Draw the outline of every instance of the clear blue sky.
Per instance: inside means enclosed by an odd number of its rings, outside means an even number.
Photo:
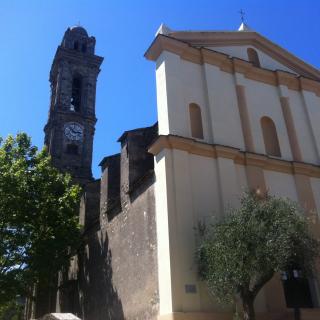
[[[93,172],[97,178],[100,174],[98,163],[105,156],[119,151],[119,146],[116,141],[123,131],[153,124],[156,120],[155,69],[153,63],[144,59],[143,54],[150,44],[159,25],[163,22],[173,29],[180,30],[196,29],[209,30],[234,30],[240,25],[239,11],[241,7],[246,13],[246,21],[255,30],[314,66],[320,68],[320,4],[319,0],[233,1],[222,0],[218,1],[207,0],[187,1],[163,0],[159,1],[81,0],[0,0],[0,23],[1,37],[0,60],[0,115],[1,119],[0,132],[1,136],[24,131],[31,135],[34,143],[40,147],[43,143],[43,127],[47,120],[49,100],[49,86],[48,77],[52,59],[66,29],[80,22],[97,41],[96,53],[105,58],[98,81],[96,111],[98,120],[94,145]]]

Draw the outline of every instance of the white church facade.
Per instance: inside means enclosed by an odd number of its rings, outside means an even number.
[[[234,32],[204,31],[173,31],[162,24],[153,42],[145,54],[146,58],[155,62],[156,72],[157,101],[159,136],[149,148],[155,159],[155,184],[159,301],[159,319],[203,319],[230,319],[208,294],[205,284],[200,281],[194,256],[196,241],[195,227],[199,221],[207,221],[211,215],[223,216],[228,206],[238,206],[240,194],[247,189],[289,198],[299,203],[311,219],[312,228],[319,236],[320,189],[320,71],[306,63],[243,24],[239,30]],[[273,278],[257,297],[256,311],[261,314],[269,314],[269,319],[275,319],[288,310],[280,275]],[[319,318],[320,295],[318,275],[313,279],[309,279],[310,299],[313,308],[302,314],[305,319]]]

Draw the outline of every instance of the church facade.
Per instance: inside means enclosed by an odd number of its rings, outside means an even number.
[[[241,193],[248,188],[262,194],[267,192],[297,201],[310,219],[313,232],[319,235],[320,191],[320,71],[306,63],[243,24],[238,31],[220,32],[173,31],[162,25],[144,57],[155,62],[156,72],[158,122],[153,126],[127,131],[118,139],[121,145],[120,153],[103,158],[100,164],[102,170],[101,179],[93,181],[91,171],[92,147],[95,119],[95,85],[102,59],[94,54],[94,41],[81,26],[68,29],[55,57],[50,76],[52,96],[48,122],[45,128],[46,140],[54,165],[64,171],[69,171],[85,189],[80,208],[80,221],[84,226],[85,248],[71,261],[69,270],[59,276],[58,292],[37,315],[48,311],[71,312],[86,320],[119,319],[164,319],[187,320],[232,319],[232,312],[216,304],[198,275],[194,254],[197,240],[195,230],[199,221],[209,221],[211,216],[222,217],[230,206],[238,206]],[[276,275],[261,291],[256,302],[258,319],[290,319],[291,294],[288,288],[289,274]],[[312,278],[303,280],[299,291],[301,295],[302,319],[318,319],[320,296],[318,273]]]

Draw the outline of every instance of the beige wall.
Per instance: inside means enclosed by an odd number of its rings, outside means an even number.
[[[212,215],[218,217],[224,214],[229,206],[238,206],[239,196],[246,188],[256,185],[266,189],[272,194],[290,198],[296,201],[310,198],[314,199],[318,215],[320,214],[320,177],[313,173],[304,173],[313,176],[294,177],[294,170],[284,169],[292,165],[292,160],[297,161],[292,152],[292,143],[298,143],[297,150],[301,151],[302,161],[320,166],[320,97],[311,91],[293,89],[284,85],[268,84],[262,81],[248,79],[241,72],[233,73],[222,71],[223,68],[207,63],[195,63],[183,59],[177,54],[163,50],[156,62],[157,98],[159,135],[173,135],[190,138],[191,132],[188,107],[190,103],[196,103],[201,107],[204,135],[204,140],[191,140],[181,148],[169,145],[155,152],[156,196],[159,278],[160,315],[183,312],[223,311],[208,295],[204,284],[199,281],[194,254],[197,239],[195,229],[199,221],[208,221]],[[237,151],[245,149],[244,136],[250,132],[253,143],[251,152],[258,154],[266,154],[260,122],[263,116],[269,117],[275,122],[282,156],[277,168],[271,166],[246,167],[244,163],[231,156],[219,156],[210,151],[197,152],[191,147],[197,141],[201,143],[223,145]],[[262,312],[284,309],[283,295],[279,280],[275,279],[262,291],[257,300],[257,309]],[[262,67],[287,71],[292,71],[261,52],[258,51]],[[244,59],[247,47],[213,48]],[[284,113],[280,98],[285,98],[292,118],[288,129],[288,113]],[[301,194],[303,188],[302,184],[310,182],[311,194]],[[186,293],[185,285],[192,285],[197,290],[193,293]],[[240,114],[244,108],[248,116],[244,121]],[[294,130],[297,139],[292,139],[290,130]],[[243,129],[244,122],[247,126],[247,133]],[[263,156],[262,162],[269,159]],[[203,144],[204,151],[208,145]]]
[[[286,124],[281,107],[280,98],[284,96],[289,98],[289,103],[300,149],[302,154],[302,160],[309,163],[320,164],[320,114],[319,110],[320,104],[320,97],[312,92],[304,90],[300,91],[292,90],[285,86],[277,86],[245,78],[241,73],[233,74],[223,71],[218,67],[207,63],[198,64],[182,59],[176,54],[163,51],[157,61],[157,98],[159,133],[164,135],[171,134],[187,137],[191,137],[190,121],[188,110],[188,105],[193,102],[201,107],[205,142],[214,143],[244,149],[244,139],[240,119],[236,90],[236,84],[244,87],[248,112],[255,152],[264,154],[265,150],[260,121],[261,117],[268,116],[274,121],[278,135],[282,157],[286,160],[293,160]]]
[[[295,124],[297,135],[298,143],[301,150],[302,158],[303,161],[311,163],[318,163],[318,158],[317,153],[312,136],[312,130],[309,124],[308,119],[305,108],[304,103],[303,95],[299,92],[288,90],[288,95],[292,112],[293,120]],[[310,110],[310,113],[320,121],[320,117],[319,113],[317,109],[313,110]],[[314,101],[314,105],[318,104]],[[318,103],[320,106],[320,99]]]
[[[253,140],[254,140],[255,152],[265,154],[265,148],[261,128],[260,119],[264,116],[271,118],[275,124],[279,141],[282,158],[288,160],[292,160],[292,158],[289,141],[284,119],[281,112],[281,106],[278,92],[278,88],[267,84],[261,83],[251,80],[246,80],[247,105],[249,116],[251,120]]]
[[[207,91],[208,99],[207,107],[211,116],[213,142],[220,144],[243,148],[244,144],[240,121],[240,117],[237,108],[237,99],[235,87],[235,83],[233,75],[221,71],[218,67],[204,63],[203,70],[207,85],[205,89]]]
[[[175,311],[185,312],[190,311],[218,311],[222,310],[208,295],[204,284],[200,282],[197,273],[197,269],[194,258],[195,247],[197,239],[195,229],[199,221],[211,222],[212,216],[218,217],[224,214],[228,207],[238,206],[240,192],[248,188],[245,170],[245,166],[234,163],[233,159],[220,158],[216,159],[193,154],[178,149],[164,149],[156,158],[156,200],[159,261],[160,314],[165,314]],[[290,198],[295,201],[299,199],[293,175],[269,170],[263,170],[266,187],[271,194]],[[261,312],[270,310],[266,293],[262,291],[256,303],[257,310]],[[314,195],[319,194],[320,188],[320,178],[312,178],[312,188]],[[189,284],[196,286],[197,293],[186,293],[184,287]],[[320,205],[318,200],[317,212],[320,213]]]
[[[298,201],[297,189],[296,191],[294,176],[289,174],[272,171],[268,170],[264,170],[264,175],[266,183],[266,185],[270,193],[270,194],[282,197],[289,198],[294,201]]]

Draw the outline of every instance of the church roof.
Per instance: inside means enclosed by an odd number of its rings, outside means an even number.
[[[273,42],[264,37],[260,34],[254,31],[245,24],[241,24],[239,30],[235,31],[175,31],[162,24],[158,30],[156,37],[145,53],[145,57],[150,60],[156,60],[163,50],[166,50],[175,53],[186,51],[187,47],[197,49],[206,48],[210,47],[210,51],[214,52],[213,47],[229,46],[250,45],[255,47],[297,73],[297,74],[316,80],[320,80],[320,71]],[[195,50],[192,52],[186,53],[186,55],[192,55],[196,54]]]
[[[106,156],[100,161],[99,166],[103,168],[107,165],[108,165],[109,162],[116,158],[119,158],[120,157],[120,153],[117,153],[112,155]]]
[[[151,126],[145,127],[137,128],[130,130],[124,131],[122,135],[119,137],[117,141],[120,142],[124,141],[127,138],[128,134],[133,133],[138,133],[149,132],[150,130],[157,131],[158,131],[158,122],[157,122]]]

